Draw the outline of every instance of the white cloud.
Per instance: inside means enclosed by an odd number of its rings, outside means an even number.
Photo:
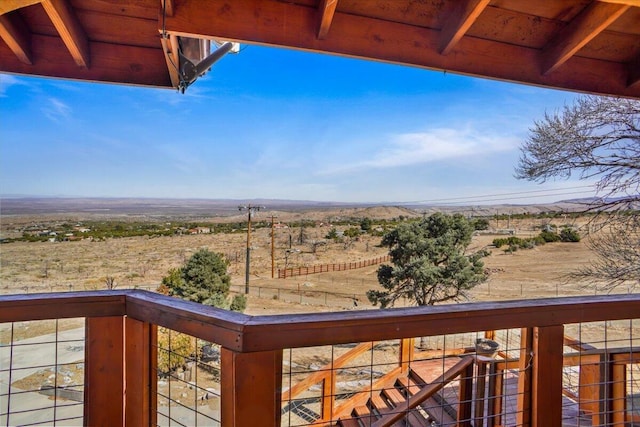
[[[56,98],[51,97],[47,99],[47,101],[41,108],[44,115],[51,120],[55,122],[60,122],[60,121],[69,119],[71,116],[72,110],[70,106]]]
[[[473,156],[479,156],[484,154],[511,150],[516,148],[520,142],[518,138],[511,136],[507,137],[487,134],[475,129],[436,128],[425,132],[405,133],[391,136],[387,145],[380,149],[367,159],[333,166],[325,170],[323,174],[343,173],[369,169],[383,169],[400,167]]]
[[[16,85],[28,85],[24,81],[12,75],[6,74],[0,74],[0,97],[6,97],[7,95],[6,93],[9,87]]]

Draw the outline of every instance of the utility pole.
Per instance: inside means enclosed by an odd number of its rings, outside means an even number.
[[[278,217],[272,215],[271,218],[271,278],[273,279],[275,275],[275,260],[274,256],[275,244],[275,232],[274,219]]]
[[[245,279],[245,294],[249,294],[249,284],[250,270],[251,232],[251,222],[252,212],[259,211],[262,207],[258,206],[254,206],[250,205],[244,206],[240,206],[237,208],[241,211],[246,209],[248,213],[248,227],[247,231],[246,254]]]

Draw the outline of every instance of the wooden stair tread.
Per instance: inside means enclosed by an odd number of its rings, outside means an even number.
[[[408,377],[398,377],[397,382],[403,389],[403,390],[408,391],[409,395],[413,395],[417,393],[422,387],[423,386],[418,385],[414,382]]]
[[[432,397],[425,400],[421,405],[422,409],[432,418],[439,424],[444,426],[455,425],[457,424],[457,420],[450,415],[436,398]]]
[[[400,391],[395,388],[387,388],[382,390],[381,394],[385,395],[392,402],[395,408],[396,407],[400,406],[404,403],[406,407],[406,399],[400,392]]]
[[[460,361],[461,357],[448,357],[444,359],[428,360],[411,363],[410,376],[419,384],[427,384],[431,383],[450,369]]]
[[[338,420],[337,425],[341,427],[361,427],[360,424],[357,419],[353,418],[347,418]]]
[[[386,411],[389,407],[386,402],[379,394],[375,394],[370,398],[368,403],[369,403],[371,409],[375,408],[377,410],[380,412]]]

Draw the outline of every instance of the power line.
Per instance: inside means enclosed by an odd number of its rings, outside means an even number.
[[[538,198],[551,196],[574,195],[574,196],[581,195],[589,195],[594,194],[591,192],[575,192],[571,192],[536,195],[530,195],[526,196],[505,198],[485,199],[471,199],[464,201],[447,203],[443,202],[430,204],[434,206],[453,205],[462,205],[471,203],[482,202],[507,202],[515,200]]]
[[[457,197],[426,200],[404,202],[401,204],[440,204],[444,202],[450,202],[461,203],[456,201],[468,202],[481,201],[491,201],[516,199],[553,196],[557,195],[576,194],[575,192],[566,192],[567,190],[584,189],[589,188],[594,189],[593,185],[585,185],[581,186],[569,187],[558,189],[533,190],[516,192],[491,194],[474,196]],[[505,196],[519,196],[524,195],[535,194],[538,193],[545,193],[533,196],[511,197],[502,197]],[[583,191],[578,193],[580,194],[587,193]]]

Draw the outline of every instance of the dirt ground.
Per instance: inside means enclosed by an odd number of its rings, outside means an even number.
[[[229,271],[232,277],[232,291],[243,292],[245,287],[246,231],[227,234],[207,234],[152,238],[143,237],[55,243],[13,243],[0,245],[0,294],[105,289],[105,277],[114,277],[118,288],[140,288],[154,290],[169,269],[181,266],[193,252],[204,247],[223,254],[230,260]],[[554,243],[512,253],[490,246],[494,238],[505,236],[503,228],[513,230],[518,237],[536,236],[543,223],[539,221],[511,221],[507,224],[492,224],[493,230],[474,236],[470,251],[486,248],[492,253],[484,259],[490,280],[471,291],[470,301],[488,301],[602,293],[596,288],[583,286],[567,279],[567,273],[590,262],[593,256],[584,240],[578,243]],[[285,279],[272,278],[270,229],[259,229],[252,232],[250,290],[246,313],[256,315],[348,310],[375,309],[366,299],[366,290],[377,288],[376,266],[346,271],[296,276]],[[356,240],[315,245],[330,231],[330,225],[304,229],[304,243],[299,242],[300,228],[277,228],[275,233],[274,268],[297,267],[368,260],[387,254],[386,249],[379,247],[380,237],[364,235]],[[182,380],[162,381],[158,384],[163,393],[170,391],[176,401],[195,402],[194,406],[215,414],[219,409],[217,395],[220,388],[217,379],[199,368],[197,388]],[[339,346],[289,350],[285,355],[285,372],[291,384],[318,369],[349,348]],[[69,319],[56,324],[51,321],[20,323],[0,328],[0,344],[82,326],[81,319]],[[361,380],[368,383],[374,374],[366,367],[372,362],[355,360],[351,369],[343,369],[338,385],[345,392],[359,388]],[[596,343],[606,343],[617,330],[617,326],[583,325],[583,330],[570,332]],[[17,388],[32,390],[52,381],[53,371],[44,369],[13,384]],[[397,347],[390,345],[362,357],[381,357],[377,367],[393,366],[397,358]],[[464,347],[473,342],[472,338],[449,336],[446,347]],[[636,325],[628,324],[621,327],[619,335],[629,340],[629,332]],[[79,384],[80,380],[68,375],[59,377],[57,382],[71,381]],[[437,336],[429,348],[445,348]],[[161,408],[177,406],[174,402],[160,402]],[[304,397],[316,396],[320,392],[312,388]],[[603,330],[610,337],[600,339]],[[566,223],[559,219],[555,224],[561,226]],[[584,220],[571,225],[584,226]]]
[[[0,246],[0,293],[27,293],[57,291],[105,289],[107,277],[113,277],[118,288],[155,289],[169,269],[181,266],[194,251],[205,247],[224,254],[230,261],[229,272],[232,277],[232,291],[245,292],[246,231],[224,234],[181,235],[155,238],[141,237],[110,239],[105,241],[45,242],[32,243],[20,242]],[[372,308],[365,295],[366,291],[377,287],[376,266],[346,271],[297,276],[277,280],[277,268],[361,261],[387,255],[386,248],[379,247],[380,237],[366,235],[340,243],[331,241],[314,248],[314,242],[323,241],[331,226],[323,225],[304,229],[300,244],[300,228],[276,228],[273,253],[276,279],[272,279],[271,237],[269,228],[253,230],[251,244],[250,296],[247,314],[283,313]],[[567,273],[589,262],[593,256],[585,243],[554,243],[512,253],[491,246],[492,239],[505,236],[497,229],[474,237],[470,250],[488,248],[492,254],[484,259],[490,279],[472,291],[471,300],[499,300],[599,293],[597,289],[584,287],[567,279]],[[525,221],[511,221],[508,225],[520,238],[538,234],[542,221]],[[562,226],[564,221],[558,220],[557,225]],[[491,224],[500,227],[508,224]]]

